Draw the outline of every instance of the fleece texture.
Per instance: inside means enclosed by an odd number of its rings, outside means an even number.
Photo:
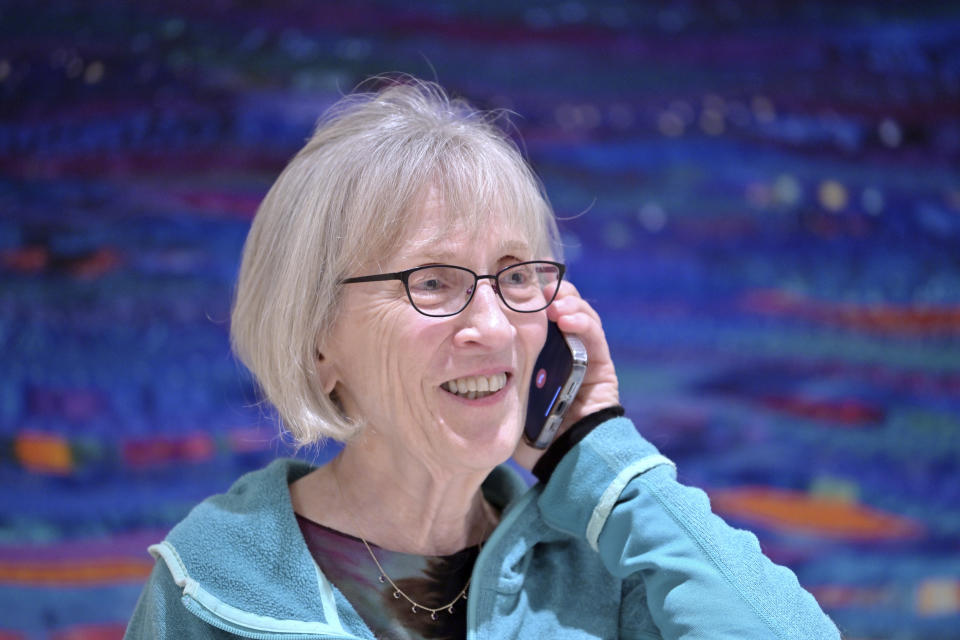
[[[677,483],[674,465],[639,434],[628,418],[614,418],[595,428],[562,458],[547,482],[528,488],[517,474],[504,466],[493,471],[482,488],[489,502],[502,509],[502,520],[484,546],[475,564],[467,601],[467,638],[772,638],[839,639],[838,630],[788,569],[776,565],[763,555],[753,534],[732,528],[711,512],[708,498],[702,491]],[[287,485],[313,469],[305,463],[279,459],[264,469],[243,476],[227,493],[204,500],[150,552],[158,559],[127,630],[126,638],[374,638],[350,604],[324,576],[310,555],[293,514]]]

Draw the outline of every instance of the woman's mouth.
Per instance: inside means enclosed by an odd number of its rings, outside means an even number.
[[[507,381],[507,372],[488,375],[468,376],[448,381],[441,385],[446,391],[467,399],[473,399],[482,398],[494,394],[505,386]]]

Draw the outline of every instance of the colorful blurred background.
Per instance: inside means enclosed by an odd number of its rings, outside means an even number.
[[[641,430],[678,463],[681,480],[705,488],[723,517],[757,532],[768,555],[792,567],[849,638],[960,638],[960,8],[957,3],[802,0],[686,0],[678,2],[435,1],[283,2],[81,0],[39,3],[2,0],[0,15],[0,638],[118,639],[152,563],[145,550],[196,502],[291,448],[228,347],[229,306],[242,243],[258,202],[326,107],[369,75],[393,70],[435,80],[482,108],[511,110],[516,131],[561,217],[570,276],[601,312],[618,366],[627,409]],[[304,454],[324,460],[329,449]]]

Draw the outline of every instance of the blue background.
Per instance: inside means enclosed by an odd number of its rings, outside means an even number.
[[[389,0],[349,3],[91,2],[0,2],[0,582],[0,638],[118,638],[152,562],[144,551],[202,497],[225,489],[238,474],[292,450],[227,347],[230,297],[245,233],[260,198],[326,107],[370,74],[398,70],[435,80],[482,108],[514,110],[513,123],[561,218],[571,278],[601,313],[621,378],[624,403],[640,429],[678,463],[682,481],[705,488],[728,521],[756,530],[768,555],[792,567],[850,638],[960,638],[960,10],[955,3],[720,0],[672,2],[418,2]]]

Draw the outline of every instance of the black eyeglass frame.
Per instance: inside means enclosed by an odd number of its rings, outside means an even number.
[[[407,297],[414,309],[423,315],[430,317],[450,317],[460,313],[469,306],[476,291],[478,283],[482,279],[492,280],[492,286],[497,295],[507,308],[518,313],[535,313],[547,308],[555,300],[565,273],[565,265],[557,262],[540,260],[515,263],[498,270],[495,274],[479,275],[465,267],[446,264],[435,264],[416,267],[398,272],[346,278],[339,281],[340,285],[347,284],[382,281],[399,280],[403,283]],[[436,314],[428,313],[418,307],[414,301],[409,288],[409,279],[412,274],[422,270],[437,268],[442,267],[457,269],[471,274],[474,278],[474,282],[469,291],[469,295],[461,308],[452,313]],[[541,264],[554,266],[558,269],[557,286],[549,300],[541,307],[531,310],[522,310],[514,308],[503,295],[499,286],[499,276],[510,269],[529,264]]]

